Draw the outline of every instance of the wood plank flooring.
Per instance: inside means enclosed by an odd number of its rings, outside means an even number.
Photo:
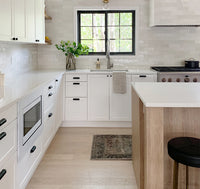
[[[57,133],[55,137],[49,147],[44,157],[34,174],[26,189],[137,189],[131,161],[114,161],[90,160],[90,156],[92,144],[93,135],[98,134],[131,134],[131,129],[123,128],[60,128]]]

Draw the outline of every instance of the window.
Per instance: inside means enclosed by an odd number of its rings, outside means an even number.
[[[135,55],[135,11],[78,11],[78,42],[89,46],[90,50],[89,54],[100,54],[105,55],[108,49],[110,50],[110,54],[130,54]]]

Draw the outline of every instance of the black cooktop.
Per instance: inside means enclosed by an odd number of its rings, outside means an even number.
[[[170,67],[163,67],[165,66],[161,67],[159,66],[157,67],[151,67],[152,69],[157,71],[160,72],[200,72],[200,68],[193,68],[179,67],[174,67],[168,66]]]

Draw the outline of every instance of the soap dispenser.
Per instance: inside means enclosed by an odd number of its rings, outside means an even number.
[[[101,59],[97,58],[96,67],[96,69],[100,69],[100,60]]]

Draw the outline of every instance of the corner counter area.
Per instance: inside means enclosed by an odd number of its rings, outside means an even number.
[[[200,138],[200,123],[199,119],[200,111],[200,85],[196,83],[177,83],[132,83],[132,109],[133,149],[133,165],[137,184],[139,189],[169,189],[173,188],[173,160],[168,156],[167,144],[170,139],[183,136]],[[200,188],[200,169],[189,167],[189,189],[195,189]],[[179,188],[185,188],[186,180],[185,166],[180,163],[179,172]]]

